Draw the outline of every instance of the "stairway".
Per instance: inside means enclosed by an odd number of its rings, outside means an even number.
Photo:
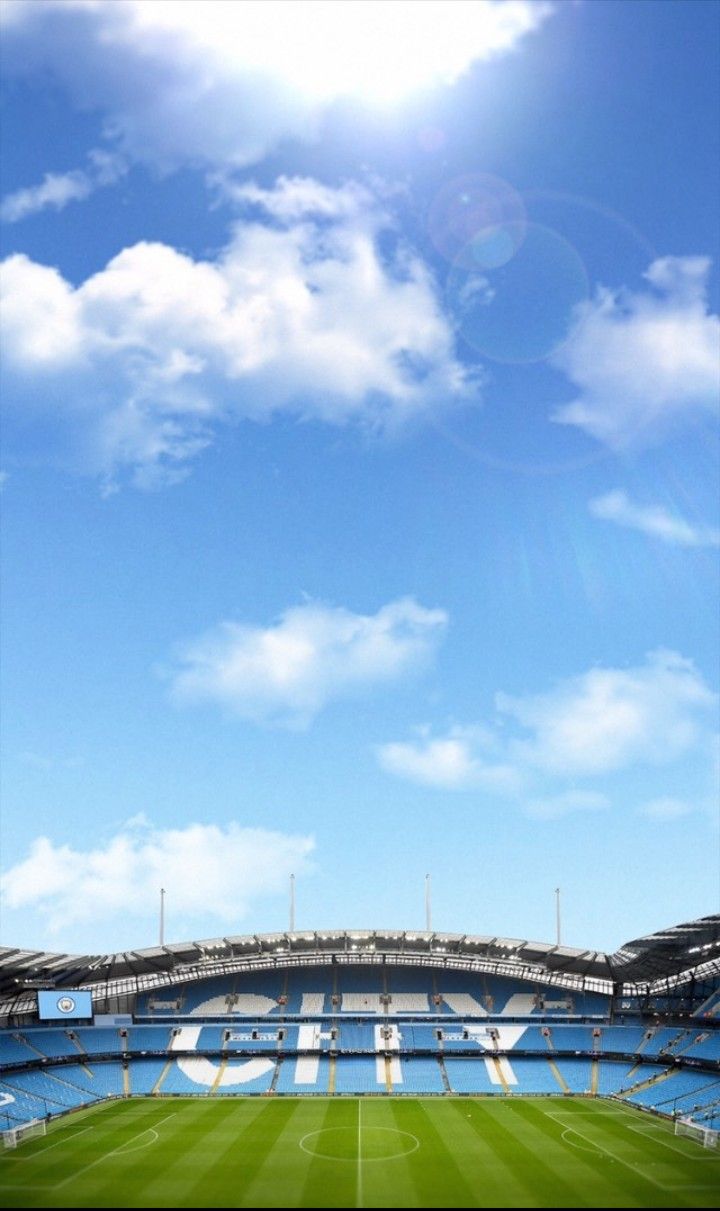
[[[173,1063],[173,1059],[168,1059],[163,1068],[163,1069],[153,1087],[151,1091],[152,1095],[159,1093],[162,1085],[168,1074]]]
[[[557,1064],[554,1060],[548,1059],[549,1066],[555,1079],[565,1095],[570,1093],[570,1089]]]
[[[230,1058],[226,1053],[222,1058],[217,1074],[208,1092],[209,1096],[216,1093],[220,1087],[222,1079],[228,1064]]]
[[[674,1068],[668,1068],[667,1070],[648,1079],[641,1081],[633,1086],[624,1088],[621,1092],[623,1097],[627,1097],[633,1094],[643,1091],[664,1081],[676,1071]]]
[[[271,1095],[276,1092],[278,1082],[282,1063],[284,1058],[282,1055],[278,1055],[270,1086],[268,1092]]]

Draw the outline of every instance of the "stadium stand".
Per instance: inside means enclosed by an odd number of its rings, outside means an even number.
[[[39,1024],[31,995],[1,980],[14,970],[12,952],[0,951],[0,1063],[0,1124],[10,1126],[34,1117],[51,1117],[108,1097],[148,1096],[305,1095],[472,1094],[506,1097],[533,1095],[621,1097],[631,1105],[668,1117],[689,1116],[710,1126],[720,1119],[720,969],[708,970],[708,946],[720,946],[720,918],[709,918],[631,943],[615,956],[563,950],[559,972],[553,968],[553,948],[537,944],[457,937],[458,957],[452,966],[432,953],[427,935],[358,935],[276,935],[246,941],[254,966],[230,945],[224,971],[202,969],[216,949],[192,943],[167,951],[166,976],[158,975],[158,950],[154,949],[143,972],[143,952],[133,952],[131,970],[118,955],[96,986],[96,1025]],[[700,937],[704,967],[698,976],[691,957]],[[373,961],[361,962],[353,952],[368,943]],[[403,946],[402,963],[390,948],[378,955],[383,946]],[[446,955],[453,936],[442,936],[441,954]],[[665,981],[665,991],[652,991],[652,981]],[[58,956],[47,956],[57,977]],[[100,960],[86,970],[89,984]],[[73,981],[82,962],[71,962]],[[311,962],[301,961],[306,944]],[[516,966],[509,975],[509,951]]]
[[[400,1064],[402,1079],[402,1091],[406,1093],[442,1093],[446,1090],[442,1080],[442,1074],[438,1059],[413,1057],[400,1059]],[[393,1090],[397,1092],[400,1084],[393,1076]]]
[[[127,1041],[126,1048],[127,1052],[162,1051],[167,1050],[170,1044],[170,1029],[166,1026],[156,1026],[152,1027],[132,1027],[128,1029],[126,1035]]]
[[[335,1079],[335,1091],[339,1093],[375,1093],[387,1091],[384,1064],[372,1059],[343,1057],[337,1060]]]
[[[707,1018],[714,1018],[720,1016],[720,989],[712,992],[710,996],[697,1007],[694,1012],[694,1016],[704,1019]]]
[[[101,1027],[79,1029],[75,1032],[83,1050],[89,1055],[94,1054],[104,1054],[123,1051],[123,1040],[118,1029],[113,1029]]]
[[[12,1063],[28,1063],[33,1057],[32,1050],[19,1035],[3,1030],[0,1034],[0,1067],[5,1068]]]

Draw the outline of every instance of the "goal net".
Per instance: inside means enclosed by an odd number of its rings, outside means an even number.
[[[675,1123],[675,1135],[688,1137],[696,1140],[707,1148],[717,1148],[720,1136],[720,1132],[687,1119],[677,1119]]]
[[[9,1129],[2,1132],[3,1144],[4,1148],[15,1148],[21,1142],[26,1139],[38,1136],[44,1136],[46,1133],[46,1124],[45,1120],[35,1119],[22,1124],[15,1128]]]

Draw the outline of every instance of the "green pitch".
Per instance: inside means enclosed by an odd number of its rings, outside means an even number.
[[[0,1204],[7,1207],[186,1208],[298,1207],[716,1207],[720,1197],[720,1155],[690,1140],[675,1137],[669,1124],[607,1102],[564,1099],[437,1098],[319,1099],[225,1099],[152,1099],[115,1102],[67,1118],[53,1126],[44,1137],[29,1140],[0,1157]]]

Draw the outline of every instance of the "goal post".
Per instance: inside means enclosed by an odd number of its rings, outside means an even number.
[[[694,1139],[707,1148],[718,1148],[718,1141],[720,1137],[720,1131],[704,1126],[689,1119],[680,1118],[675,1120],[675,1135]]]
[[[47,1131],[46,1121],[42,1119],[33,1119],[14,1128],[5,1130],[1,1132],[4,1149],[11,1149],[16,1148],[18,1144],[26,1139],[45,1135]]]

